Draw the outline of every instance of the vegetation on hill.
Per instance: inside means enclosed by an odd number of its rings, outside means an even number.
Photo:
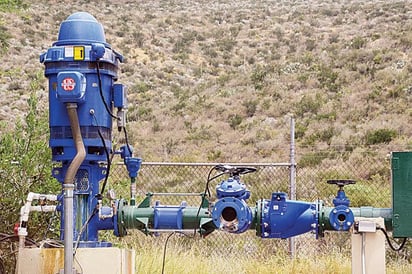
[[[146,160],[182,161],[286,161],[288,156],[289,128],[289,117],[294,116],[296,120],[296,134],[300,155],[315,150],[350,151],[358,147],[384,144],[403,149],[411,146],[411,111],[409,99],[412,91],[412,83],[409,76],[412,70],[410,49],[412,44],[412,4],[407,1],[245,1],[99,1],[60,3],[56,1],[33,1],[7,1],[9,10],[1,9],[0,32],[1,51],[0,88],[4,99],[0,109],[0,119],[11,123],[25,112],[30,80],[39,76],[43,69],[37,58],[57,39],[59,24],[72,13],[80,10],[90,12],[104,25],[107,41],[127,58],[121,66],[120,81],[128,86],[129,98],[129,132],[131,141],[140,155]],[[46,107],[47,87],[45,80],[37,91]]]

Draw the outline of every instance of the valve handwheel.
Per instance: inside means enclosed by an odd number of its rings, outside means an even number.
[[[356,184],[356,181],[355,180],[347,179],[334,179],[330,180],[327,180],[327,183],[330,184],[334,184],[340,187],[343,187],[350,184]]]
[[[235,176],[242,175],[250,173],[258,171],[257,170],[257,169],[253,167],[248,167],[242,166],[236,167],[228,165],[218,165],[214,167],[216,168],[215,169],[223,172],[228,173],[232,176]]]

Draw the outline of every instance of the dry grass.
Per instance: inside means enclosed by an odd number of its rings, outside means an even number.
[[[296,258],[292,259],[284,254],[272,255],[265,254],[258,251],[252,256],[241,256],[229,252],[225,252],[224,247],[220,250],[215,250],[212,254],[204,244],[200,241],[195,241],[188,245],[187,243],[182,245],[180,241],[169,241],[167,248],[166,257],[164,269],[164,273],[171,274],[187,274],[191,273],[206,274],[216,274],[220,273],[237,274],[253,274],[257,273],[264,274],[281,273],[300,274],[313,273],[338,274],[351,273],[351,258],[338,252],[331,250],[328,254],[303,255]],[[136,252],[136,267],[138,273],[162,273],[164,245],[164,240],[155,241],[149,240],[145,243],[134,244]],[[386,273],[397,273],[407,274],[412,272],[411,266],[407,261],[399,260],[387,262]]]

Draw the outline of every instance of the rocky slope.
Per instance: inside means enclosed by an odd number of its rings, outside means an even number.
[[[298,156],[314,151],[348,152],[371,145],[382,151],[380,145],[385,144],[384,154],[391,149],[407,149],[412,143],[412,110],[410,103],[412,88],[411,74],[412,70],[412,1],[323,1],[319,0],[303,1],[240,0],[236,1],[172,0],[142,1],[47,1],[33,0],[20,9],[2,8],[0,19],[1,64],[0,69],[0,120],[12,124],[27,109],[26,100],[31,92],[37,92],[46,112],[47,104],[47,84],[38,58],[57,38],[59,24],[73,12],[86,11],[95,16],[104,26],[108,43],[126,57],[118,81],[128,86],[129,100],[129,138],[141,157],[148,161],[225,161],[270,162],[287,161],[289,152],[289,125],[291,116],[295,116]],[[116,143],[123,142],[122,136],[116,136]]]

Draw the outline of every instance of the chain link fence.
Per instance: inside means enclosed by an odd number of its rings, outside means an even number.
[[[354,179],[358,183],[346,187],[345,191],[351,202],[351,207],[368,206],[385,208],[391,206],[390,164],[388,159],[382,159],[366,151],[355,153],[341,153],[325,157],[316,153],[307,155],[298,162],[296,173],[296,194],[297,200],[312,202],[322,200],[326,206],[333,206],[332,201],[336,195],[338,188],[325,182],[330,179]],[[205,191],[209,171],[217,164],[213,163],[157,163],[143,162],[139,174],[137,185],[138,195],[142,200],[148,192],[155,193],[171,193],[167,196],[154,196],[154,200],[158,200],[165,205],[178,205],[184,200],[190,206],[199,206],[201,202],[200,196],[174,196],[173,193],[201,193]],[[256,232],[251,230],[244,233],[235,235],[220,231],[216,231],[204,239],[199,239],[205,247],[212,253],[235,253],[241,256],[269,256],[280,253],[289,253],[289,241],[280,239],[262,239],[256,236]],[[244,175],[242,179],[252,194],[247,203],[252,206],[261,198],[270,199],[272,192],[283,192],[290,193],[290,163],[237,163],[230,165],[241,166],[248,166],[257,168],[257,172]],[[338,252],[350,254],[350,233],[327,232],[324,238],[316,239],[315,235],[308,233],[294,238],[297,255],[311,255],[338,249]],[[125,198],[129,198],[129,180],[125,166],[117,163],[111,170],[111,181],[120,195]],[[212,196],[212,202],[215,197],[215,187],[222,178],[211,182],[210,189]],[[149,237],[141,237],[138,232],[131,241],[154,241]]]

